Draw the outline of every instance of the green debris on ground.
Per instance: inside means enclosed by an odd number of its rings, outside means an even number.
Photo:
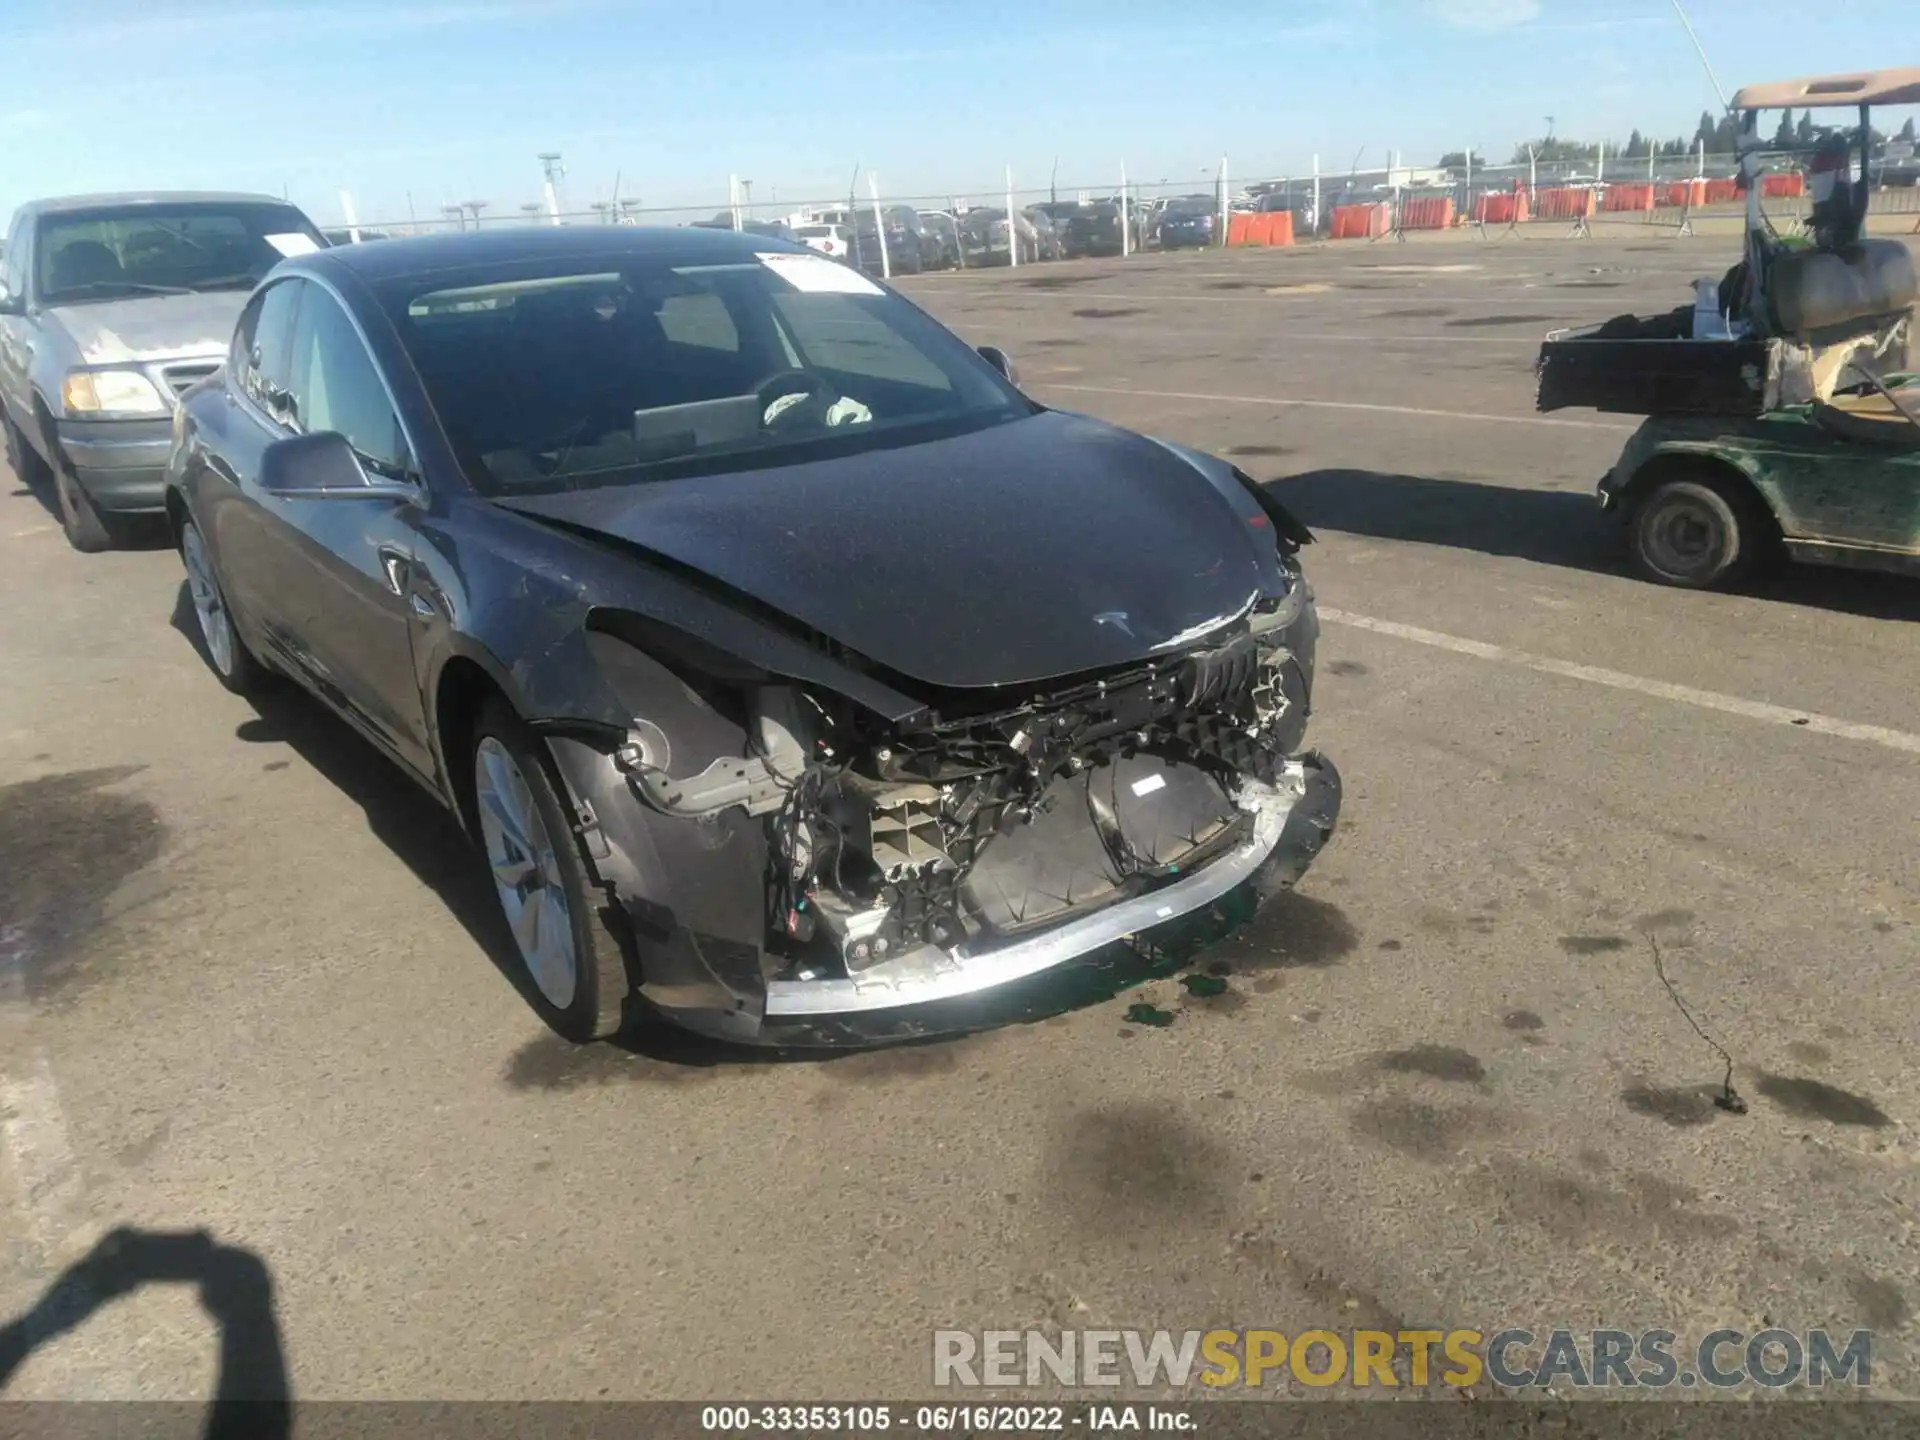
[[[1162,1010],[1147,1002],[1136,1002],[1125,1012],[1124,1019],[1129,1023],[1161,1028],[1171,1025],[1174,1019],[1174,1013]]]
[[[1190,996],[1201,998],[1217,997],[1225,993],[1227,989],[1225,980],[1216,975],[1197,972],[1192,972],[1180,977],[1180,983]]]

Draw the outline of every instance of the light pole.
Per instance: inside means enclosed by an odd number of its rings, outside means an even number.
[[[619,203],[621,214],[621,223],[629,225],[637,225],[638,221],[635,217],[635,212],[640,208],[642,201],[640,197],[625,197]]]
[[[518,208],[526,216],[528,224],[535,223],[543,208],[541,203],[537,201],[521,202]]]
[[[480,212],[491,203],[486,200],[469,200],[464,202],[465,208],[473,215],[474,228],[479,229],[481,220]]]
[[[457,229],[462,230],[466,229],[465,218],[465,209],[462,204],[452,203],[441,206],[442,212]]]
[[[558,193],[558,182],[566,175],[560,152],[541,152],[538,156],[543,168],[544,180],[544,196],[551,224],[558,226],[561,222],[561,214]]]

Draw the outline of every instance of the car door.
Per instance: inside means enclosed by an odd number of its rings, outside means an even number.
[[[31,423],[31,398],[29,376],[33,350],[31,340],[31,320],[23,313],[18,315],[0,315],[0,401],[14,421],[24,426]],[[0,282],[4,283],[8,295],[25,304],[28,298],[28,265],[30,223],[26,217],[16,216],[7,237],[5,255],[0,260]]]
[[[424,498],[410,446],[386,383],[356,323],[335,292],[309,277],[301,297],[293,328],[289,408],[292,427],[307,434],[334,432],[346,438],[370,478],[413,485],[413,501],[382,495],[305,498],[261,492],[258,505],[267,518],[269,561],[303,663],[317,689],[379,744],[424,776],[434,774],[412,644],[415,623],[433,616],[433,603],[414,582],[415,527]]]
[[[223,404],[201,408],[203,472],[194,481],[190,498],[204,533],[209,537],[227,599],[245,628],[264,641],[282,663],[301,664],[300,641],[284,603],[285,587],[278,571],[283,547],[275,539],[273,514],[263,506],[259,482],[261,456],[267,446],[294,433],[289,416],[293,326],[307,282],[293,277],[270,283],[252,298],[239,320],[229,353]]]

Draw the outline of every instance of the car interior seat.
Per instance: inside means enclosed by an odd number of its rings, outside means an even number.
[[[92,240],[77,240],[69,243],[53,253],[49,268],[50,288],[58,292],[98,283],[124,280],[124,269],[118,256],[103,242]]]

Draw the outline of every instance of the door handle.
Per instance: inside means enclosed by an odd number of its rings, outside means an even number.
[[[427,597],[415,591],[410,597],[410,606],[416,614],[424,618],[434,618],[438,612]]]
[[[388,587],[395,595],[405,595],[411,560],[404,551],[396,547],[381,544],[376,551]]]

